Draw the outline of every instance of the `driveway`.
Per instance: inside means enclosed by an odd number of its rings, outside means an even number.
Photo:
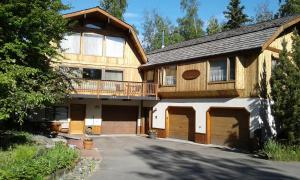
[[[202,179],[238,179],[243,178],[243,180],[248,179],[300,179],[300,163],[295,163],[275,162],[254,158],[250,155],[236,152],[220,148],[207,146],[184,142],[178,142],[163,140],[155,140],[134,136],[132,137],[99,137],[94,140],[103,158],[103,160],[98,168],[90,179],[113,180],[117,179],[120,180],[163,179],[170,180],[181,179],[185,180]]]

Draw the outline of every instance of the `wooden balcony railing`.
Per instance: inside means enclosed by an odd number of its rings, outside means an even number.
[[[156,97],[157,99],[158,85],[154,83],[137,82],[119,81],[98,80],[74,79],[73,83],[74,93],[75,94],[94,95],[101,96],[105,95],[110,96],[128,96],[126,97],[134,96],[145,97],[149,96]]]

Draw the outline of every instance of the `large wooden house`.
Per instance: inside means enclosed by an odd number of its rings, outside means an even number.
[[[182,139],[202,143],[244,147],[248,146],[250,139],[254,137],[255,130],[260,128],[262,122],[260,116],[260,101],[258,97],[257,88],[263,68],[263,63],[266,63],[267,78],[270,78],[272,66],[276,65],[279,54],[282,48],[281,43],[284,38],[287,42],[289,51],[292,43],[291,34],[295,27],[299,26],[300,16],[283,18],[244,27],[184,42],[154,51],[146,55],[132,27],[99,8],[92,8],[63,15],[73,23],[71,34],[67,35],[61,45],[66,50],[62,53],[64,58],[58,67],[63,71],[71,71],[74,78],[74,91],[69,102],[45,110],[39,117],[61,122],[61,128],[72,134],[82,134],[87,129],[91,129],[94,134],[145,134],[150,129],[156,129],[159,137]]]

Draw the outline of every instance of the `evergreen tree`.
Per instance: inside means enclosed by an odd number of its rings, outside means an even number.
[[[221,28],[222,29],[220,24],[219,24],[217,19],[214,17],[210,18],[210,19],[208,23],[208,26],[206,30],[206,33],[209,35],[211,35],[221,32]]]
[[[230,0],[230,2],[228,6],[227,7],[227,11],[225,11],[223,12],[225,17],[228,21],[227,22],[224,26],[224,29],[227,30],[236,28],[240,27],[246,23],[250,21],[250,20],[247,15],[243,12],[245,8],[244,6],[241,6],[240,0]]]
[[[21,122],[26,117],[28,110],[41,107],[47,105],[56,103],[63,99],[70,88],[70,84],[67,78],[51,67],[55,63],[54,59],[59,59],[59,47],[52,44],[59,44],[67,30],[67,22],[59,12],[68,8],[59,0],[2,0],[0,3],[0,93],[0,120],[13,118]]]
[[[278,134],[278,138],[282,138],[287,139],[291,142],[299,141],[300,135],[299,128],[300,130],[300,84],[299,80],[300,76],[299,72],[300,64],[300,39],[296,31],[293,36],[292,55],[290,58],[286,48],[286,42],[282,43],[283,49],[281,53],[280,52],[279,62],[274,69],[272,73],[271,85],[271,95],[274,102],[272,106],[272,112],[274,116],[275,120],[276,128]]]
[[[269,10],[268,2],[264,2],[264,3],[258,5],[257,9],[256,7],[256,12],[255,19],[256,23],[262,22],[270,20],[274,19],[273,18],[273,14],[271,10]]]
[[[162,48],[162,42],[163,32],[164,34],[164,38],[165,46],[166,46],[182,41],[182,38],[176,30],[177,29],[173,26],[168,18],[165,18],[160,15],[155,11],[151,11],[153,12],[146,12],[144,17],[143,28],[143,34],[142,32],[143,38],[143,45],[146,51],[149,52],[158,49]]]
[[[300,0],[279,0],[280,6],[278,13],[276,15],[277,18],[280,17],[290,16],[296,14],[300,13]]]
[[[199,1],[197,0],[181,0],[180,4],[182,11],[186,12],[185,13],[185,16],[177,19],[178,25],[178,30],[180,34],[183,38],[184,40],[188,40],[200,37],[204,35],[204,32],[202,28],[203,27],[203,23],[201,19],[198,16],[199,5]]]
[[[124,16],[123,16],[127,8],[128,4],[127,5],[127,0],[100,0],[100,7],[108,12],[114,16],[122,20],[124,20]]]

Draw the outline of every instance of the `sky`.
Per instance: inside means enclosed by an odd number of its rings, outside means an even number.
[[[141,35],[142,30],[143,19],[145,12],[155,10],[161,15],[170,19],[173,24],[176,24],[176,19],[184,15],[180,8],[180,0],[127,0],[128,6],[127,10],[124,16],[125,20],[129,24],[134,24],[137,28]],[[221,22],[225,20],[223,15],[223,11],[226,10],[226,6],[228,5],[230,0],[200,0],[200,6],[198,14],[204,23],[204,28],[206,28],[208,20],[213,16],[217,18]],[[278,0],[241,0],[241,4],[245,6],[245,12],[251,17],[255,17],[255,10],[258,6],[260,4],[265,2],[269,5],[269,9],[274,12],[277,12],[279,6],[278,4]],[[71,9],[63,12],[66,13],[79,10],[97,6],[99,5],[99,0],[63,0],[64,3],[71,5]]]

